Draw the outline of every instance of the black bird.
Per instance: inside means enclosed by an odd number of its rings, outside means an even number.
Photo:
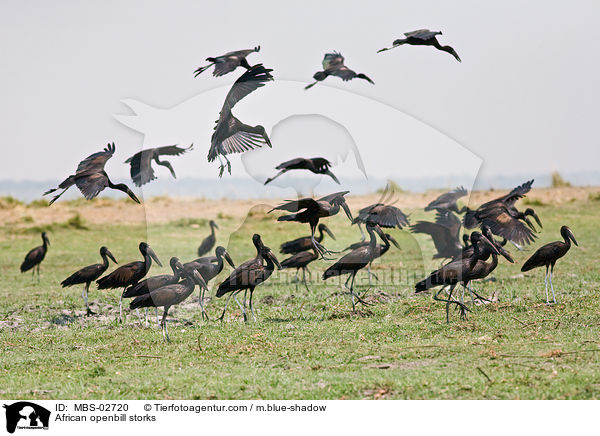
[[[415,286],[415,293],[419,293],[431,288],[438,286],[443,287],[435,293],[433,298],[437,301],[441,301],[446,303],[446,314],[447,322],[449,322],[449,308],[450,304],[456,304],[461,312],[461,318],[466,315],[467,308],[464,303],[451,298],[455,287],[460,281],[465,288],[475,275],[480,275],[480,269],[487,268],[485,262],[478,262],[481,256],[480,243],[487,245],[497,259],[497,252],[495,246],[484,236],[478,232],[473,232],[470,238],[472,244],[475,248],[471,257],[462,257],[455,261],[448,263],[432,273],[425,279],[418,282]],[[449,287],[449,293],[447,299],[440,298],[439,295],[446,287]]]
[[[314,239],[315,230],[320,219],[335,215],[339,212],[340,208],[342,208],[352,223],[352,216],[344,197],[350,191],[342,191],[328,195],[317,200],[310,198],[305,198],[298,200],[289,201],[272,209],[269,213],[275,210],[282,210],[295,213],[278,217],[278,221],[292,221],[309,224],[311,229],[311,241],[321,255],[332,253]]]
[[[255,287],[267,280],[273,272],[276,266],[281,270],[281,265],[269,247],[263,245],[258,236],[259,243],[255,241],[255,245],[259,251],[256,257],[242,264],[236,268],[226,280],[219,285],[216,295],[219,298],[228,293],[230,293],[241,309],[244,317],[244,321],[248,321],[244,307],[240,304],[235,295],[243,290],[250,290],[249,305],[254,320],[257,321],[253,311],[252,297]],[[227,302],[225,308],[220,318],[223,319],[227,306]]]
[[[331,163],[326,159],[321,157],[309,158],[311,159],[303,158],[296,158],[282,163],[275,168],[281,171],[272,178],[268,178],[263,184],[266,185],[278,177],[291,170],[308,170],[316,174],[322,174],[329,175],[336,183],[341,184],[337,178],[329,169],[331,167]]]
[[[173,168],[169,161],[160,161],[159,156],[163,155],[168,156],[178,156],[192,150],[193,144],[186,148],[182,148],[175,145],[171,145],[143,150],[128,158],[125,162],[130,164],[130,175],[135,185],[139,187],[157,178],[151,165],[153,159],[159,165],[167,167],[170,171],[173,177],[177,178]]]
[[[297,291],[299,279],[298,276],[299,270],[302,269],[303,273],[302,279],[307,291],[310,291],[307,284],[306,277],[307,270],[312,278],[312,275],[308,269],[308,265],[315,260],[319,258],[319,255],[315,247],[311,245],[312,250],[308,251],[301,251],[286,259],[281,262],[282,269],[289,268],[296,268],[296,291]]]
[[[437,253],[433,255],[433,259],[439,258],[443,259],[448,258],[454,258],[462,253],[463,247],[460,243],[460,231],[462,226],[459,218],[452,212],[447,209],[439,209],[436,218],[436,222],[419,221],[410,227],[411,232],[416,233],[427,234],[431,236]]]
[[[40,277],[39,268],[41,263],[44,259],[50,243],[46,232],[42,232],[41,236],[43,244],[29,251],[26,256],[20,267],[21,273],[25,272],[31,269],[32,271],[32,279],[34,275],[36,270],[37,268],[38,280],[38,282]],[[35,270],[34,267],[37,267]]]
[[[87,200],[93,199],[103,190],[107,187],[125,192],[131,199],[140,204],[140,202],[133,192],[124,184],[113,184],[104,169],[105,164],[113,155],[115,151],[115,145],[111,143],[101,152],[94,153],[79,163],[75,174],[70,176],[59,184],[58,188],[54,188],[47,191],[42,195],[47,195],[61,189],[63,190],[51,199],[49,204],[53,203],[68,189],[75,184]]]
[[[368,221],[366,228],[371,240],[368,245],[356,249],[345,255],[327,269],[323,274],[322,279],[326,280],[331,277],[339,276],[345,274],[349,274],[344,286],[349,290],[351,296],[353,312],[355,310],[355,297],[361,304],[368,304],[353,292],[353,288],[355,276],[359,270],[367,266],[375,257],[378,253],[376,233],[386,242],[386,236],[378,225]],[[348,283],[351,279],[350,287],[348,288]]]
[[[173,274],[166,274],[150,277],[135,284],[125,289],[122,295],[122,298],[131,298],[150,293],[151,291],[167,285],[177,283],[180,279],[180,271],[176,266],[179,261],[178,257],[172,257],[170,260],[170,264]],[[146,307],[145,316],[145,325],[148,326],[147,315],[148,311]],[[159,325],[157,309],[155,312],[157,323]]]
[[[390,241],[396,248],[400,249],[400,246],[393,236],[388,233],[385,233],[386,239],[384,240],[384,244],[377,244],[375,252],[373,259],[369,263],[367,272],[369,279],[369,284],[371,284],[371,276],[373,276],[378,280],[377,275],[371,272],[371,269],[373,260],[382,256],[388,251],[391,246]],[[370,242],[368,241],[360,241],[349,246],[344,250],[355,250],[362,247],[368,246]]]
[[[216,263],[205,261],[206,258],[201,258],[191,262],[184,264],[185,268],[189,266],[195,268],[200,274],[207,284],[223,270],[224,264],[224,258],[235,270],[235,265],[229,254],[225,248],[221,246],[218,246],[215,251]],[[203,306],[204,296],[204,291],[202,288],[199,297],[199,303],[202,309],[202,313],[208,320],[208,316],[205,311]]]
[[[468,194],[468,191],[463,187],[459,187],[454,190],[442,194],[428,204],[424,209],[425,211],[440,210],[448,210],[454,212],[458,214],[466,212],[467,208],[463,206],[459,211],[457,201]]]
[[[88,298],[88,293],[90,284],[101,276],[107,269],[109,265],[109,258],[116,264],[118,263],[107,247],[103,246],[100,249],[100,255],[103,261],[102,263],[95,264],[87,266],[77,271],[61,282],[62,288],[80,284],[85,284],[85,287],[82,292],[82,297],[85,303],[88,316],[94,314],[89,307]]]
[[[135,309],[153,307],[163,307],[164,309],[161,323],[163,336],[166,341],[170,342],[166,320],[167,315],[170,307],[181,303],[193,293],[196,284],[202,287],[206,288],[206,284],[198,272],[192,268],[184,268],[178,261],[176,268],[183,279],[181,282],[164,286],[153,290],[149,293],[138,296],[130,303],[130,309]]]
[[[305,89],[309,89],[317,83],[324,80],[329,76],[336,76],[340,78],[344,81],[348,81],[355,78],[366,79],[369,83],[374,84],[374,83],[369,77],[364,74],[355,72],[344,65],[344,57],[339,53],[334,51],[334,52],[325,54],[324,58],[322,62],[323,70],[316,73],[313,75],[314,82],[306,86]]]
[[[231,174],[231,165],[226,155],[234,153],[242,153],[248,150],[267,145],[271,148],[271,143],[263,126],[259,125],[253,127],[245,124],[232,115],[231,111],[235,104],[248,95],[268,82],[273,80],[271,73],[272,69],[267,69],[261,64],[257,64],[245,72],[233,85],[226,97],[211,138],[211,146],[208,153],[208,161],[212,162],[218,157],[221,163],[219,177],[223,174],[225,167],[221,158],[225,159],[229,174]]]
[[[241,50],[229,52],[221,56],[205,58],[207,59],[205,60],[211,63],[194,71],[194,77],[196,77],[207,69],[214,65],[215,65],[213,76],[218,77],[234,71],[239,66],[249,69],[251,68],[246,59],[247,56],[254,52],[260,52],[260,45],[252,49]]]
[[[376,203],[359,210],[358,216],[352,221],[352,224],[357,224],[361,232],[362,240],[365,241],[365,236],[363,231],[361,225],[370,222],[378,224],[381,228],[396,228],[401,229],[405,226],[409,225],[408,216],[405,214],[397,207],[379,202],[381,203]]]
[[[578,244],[571,229],[566,226],[562,226],[560,230],[561,235],[565,241],[558,241],[546,244],[538,249],[524,264],[521,269],[522,272],[528,271],[534,268],[544,266],[546,267],[545,278],[546,303],[549,304],[548,287],[548,281],[549,281],[554,303],[556,302],[552,281],[553,271],[556,261],[567,253],[571,246],[571,241],[578,246]],[[550,269],[550,273],[548,273],[549,267]]]
[[[211,234],[205,238],[203,240],[198,248],[197,253],[200,257],[206,254],[212,250],[216,242],[216,238],[215,229],[220,229],[214,220],[210,220],[209,225],[211,230]]]
[[[153,260],[162,268],[162,264],[153,250],[146,242],[139,243],[139,249],[145,260],[132,262],[121,266],[113,271],[109,274],[97,280],[98,289],[114,289],[123,288],[125,293],[125,288],[136,284],[146,275],[150,268]],[[119,315],[121,321],[122,319],[122,304],[123,294],[121,294],[119,302]],[[138,317],[141,323],[141,318],[138,312]]]
[[[295,254],[304,251],[312,250],[311,249],[313,246],[311,236],[304,236],[306,237],[301,237],[294,240],[285,242],[281,244],[280,249],[280,253],[285,254]],[[327,233],[332,239],[336,239],[332,232],[325,224],[322,223],[318,225],[319,235],[314,238],[318,243],[322,242],[324,238],[324,234]]]
[[[406,38],[393,40],[393,47],[385,48],[378,50],[378,53],[406,44],[411,45],[418,45],[433,46],[439,50],[447,52],[454,56],[457,61],[462,62],[456,51],[451,46],[442,46],[437,39],[437,35],[442,35],[442,31],[431,31],[427,29],[422,29],[405,33]]]

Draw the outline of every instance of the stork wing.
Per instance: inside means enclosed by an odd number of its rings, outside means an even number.
[[[310,159],[313,163],[317,170],[327,170],[330,166],[331,168],[331,163],[326,159],[325,158],[317,157],[318,158],[314,158]]]
[[[219,137],[216,130],[211,139],[211,146],[209,150],[208,159],[210,163],[219,155],[226,155],[236,153],[242,153],[249,150],[266,145],[271,146],[271,142],[266,134],[257,133],[254,128],[243,123],[232,115],[230,115],[229,119],[221,121],[228,124],[227,132],[232,133],[220,142],[217,141]]]
[[[408,225],[408,216],[405,214],[398,208],[394,206],[385,205],[378,208],[376,213],[370,213],[366,221],[376,222],[380,227],[390,228],[397,227],[401,229],[403,226]]]
[[[153,169],[151,165],[151,161],[155,149],[146,149],[148,150],[143,150],[137,153],[125,161],[125,163],[130,163],[130,175],[135,185],[139,187],[155,179],[156,179]]]
[[[105,165],[108,160],[113,156],[115,149],[114,143],[109,143],[103,151],[95,153],[89,156],[79,163],[77,169],[76,174],[83,173],[90,173],[103,171]]]
[[[344,65],[344,57],[338,52],[326,53],[322,62],[323,69],[326,70],[333,68],[337,68]]]
[[[523,197],[529,192],[534,181],[534,178],[516,187],[512,190],[506,195],[490,201],[480,206],[479,209],[485,209],[498,203],[503,203],[508,206],[512,206],[518,200]]]
[[[489,211],[483,218],[481,222],[481,226],[488,225],[490,228],[493,234],[522,245],[532,243],[536,237],[533,231],[522,222],[519,220],[511,216],[505,208],[497,208]]]
[[[93,173],[84,175],[80,177],[76,176],[75,183],[76,185],[87,200],[89,200],[95,197],[104,189],[108,186],[108,179],[104,171]]]
[[[416,38],[424,40],[427,40],[432,38],[439,34],[441,34],[442,33],[438,31],[434,32],[427,29],[420,29],[418,30],[417,30],[405,33],[403,34],[408,38]]]
[[[419,221],[410,227],[411,232],[416,233],[427,234],[431,236],[435,247],[439,254],[447,252],[449,248],[458,244],[458,239],[453,237],[449,228],[438,223],[423,221]],[[454,240],[457,242],[453,244]]]
[[[331,204],[335,198],[336,199],[338,197],[342,196],[342,197],[349,193],[351,191],[342,191],[334,193],[333,193],[318,199],[317,201],[323,201],[327,202]]]
[[[304,158],[298,157],[300,158],[296,158],[283,162],[274,168],[280,170],[285,169],[299,169],[301,164],[305,164],[307,160]],[[302,165],[302,168],[305,168],[305,165]]]
[[[271,211],[276,210],[283,210],[291,212],[296,212],[303,209],[313,210],[319,208],[318,202],[311,198],[305,198],[297,200],[291,200],[278,206],[274,207]]]
[[[348,81],[356,77],[357,73],[346,66],[344,65],[343,65],[338,68],[335,69],[328,74],[339,77],[344,81]]]
[[[468,191],[463,187],[459,187],[452,191],[447,192],[442,194],[432,201],[426,206],[424,210],[427,211],[438,208],[445,208],[449,207],[453,203],[455,203],[458,199],[467,195]]]
[[[458,239],[459,232],[462,224],[459,218],[453,213],[449,211],[438,211],[436,218],[436,223],[445,227],[448,228],[451,234]]]
[[[257,64],[249,69],[236,80],[226,97],[221,113],[221,120],[229,114],[236,103],[257,89],[265,85],[267,81],[272,81],[273,77],[270,73],[273,69],[267,69],[261,64]]]
[[[157,154],[160,155],[171,155],[178,156],[187,152],[193,149],[193,145],[192,143],[189,147],[185,148],[180,147],[176,145],[171,145],[159,147],[155,149]]]

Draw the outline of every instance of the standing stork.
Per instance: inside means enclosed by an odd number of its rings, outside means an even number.
[[[552,282],[553,270],[557,260],[564,256],[569,250],[571,246],[571,240],[577,247],[578,244],[571,229],[566,226],[562,226],[560,230],[563,241],[557,241],[549,243],[539,248],[522,266],[521,271],[525,272],[538,267],[546,266],[545,280],[546,304],[549,304],[548,285],[549,281],[554,303],[557,303]],[[548,273],[549,268],[550,272]]]
[[[223,55],[215,57],[209,57],[205,60],[211,63],[203,67],[200,67],[194,71],[194,77],[196,77],[214,64],[213,76],[218,77],[234,71],[237,67],[241,66],[247,69],[251,68],[246,59],[246,57],[252,53],[260,51],[260,45],[252,49],[248,49],[229,52]]]
[[[198,248],[197,253],[199,257],[203,256],[212,250],[212,249],[216,243],[216,238],[215,229],[220,229],[214,220],[210,220],[209,224],[211,232],[207,237],[203,239],[199,247]]]
[[[124,290],[119,299],[119,318],[122,322],[122,304],[123,294],[126,288],[136,284],[146,275],[150,268],[153,260],[162,268],[162,264],[153,250],[146,242],[139,243],[139,250],[145,260],[141,261],[135,261],[121,266],[110,273],[96,281],[99,289],[114,289],[123,288]],[[141,317],[138,310],[138,317],[141,324]]]
[[[406,38],[394,40],[392,47],[380,49],[377,53],[386,51],[404,44],[419,46],[433,46],[439,50],[444,51],[454,56],[457,61],[462,62],[456,51],[450,46],[442,46],[437,39],[437,35],[442,35],[442,31],[431,31],[428,29],[420,29],[418,30],[404,33]]]
[[[208,155],[208,162],[212,162],[218,157],[221,164],[219,177],[222,177],[226,165],[229,173],[231,175],[231,165],[227,155],[234,153],[242,153],[249,150],[267,145],[271,148],[271,143],[263,126],[259,125],[253,127],[243,123],[232,114],[232,108],[242,99],[268,82],[273,80],[271,73],[272,69],[267,69],[261,64],[257,64],[249,69],[237,79],[228,93],[215,126]],[[225,160],[226,164],[222,162],[222,156]]]
[[[178,156],[192,150],[193,144],[186,148],[182,148],[175,145],[171,145],[143,150],[128,158],[125,162],[130,164],[130,174],[133,181],[136,186],[140,187],[156,178],[154,171],[151,165],[153,160],[157,164],[165,167],[169,169],[173,177],[176,178],[174,170],[169,161],[161,161],[158,156]]]
[[[87,266],[77,271],[60,283],[62,287],[68,287],[77,284],[86,284],[82,292],[82,297],[85,303],[87,314],[89,316],[95,313],[89,308],[88,295],[90,283],[96,280],[108,269],[109,263],[109,258],[116,264],[118,263],[107,247],[103,246],[100,249],[100,255],[103,262]]]
[[[40,275],[39,268],[41,263],[44,259],[50,243],[46,232],[42,232],[41,236],[43,243],[41,246],[36,247],[28,252],[25,258],[20,267],[21,273],[25,272],[31,269],[32,271],[32,279],[37,269],[38,283],[40,279]]]
[[[315,174],[322,174],[330,176],[337,184],[341,184],[337,178],[329,169],[331,167],[331,163],[326,159],[321,157],[317,157],[308,159],[299,157],[279,164],[275,169],[280,170],[274,177],[268,179],[263,183],[266,185],[278,177],[291,170],[308,170]]]
[[[358,78],[366,80],[373,85],[374,83],[369,77],[362,73],[357,73],[347,67],[344,63],[344,58],[339,52],[326,53],[322,62],[323,70],[314,74],[313,78],[315,81],[304,88],[309,89],[319,82],[324,80],[329,76],[336,76],[340,78],[344,81],[348,81],[355,78]]]
[[[305,198],[298,200],[288,201],[270,210],[269,213],[275,210],[282,210],[295,213],[278,217],[277,221],[292,221],[309,224],[311,229],[311,241],[321,255],[332,253],[315,240],[315,231],[320,219],[336,215],[342,208],[352,223],[352,216],[349,208],[346,203],[344,196],[350,191],[342,191],[328,195],[317,200],[310,198]]]
[[[304,251],[308,251],[313,246],[311,236],[306,236],[282,243],[280,247],[280,253],[285,254],[295,254]],[[324,223],[320,223],[318,226],[319,235],[314,238],[319,244],[323,241],[325,233],[329,235],[332,239],[336,239],[332,232]]]
[[[306,273],[308,270],[312,279],[312,274],[308,269],[308,265],[315,260],[319,259],[319,254],[314,246],[311,246],[312,250],[308,251],[301,251],[286,259],[281,262],[282,269],[289,268],[296,268],[296,291],[297,293],[299,280],[298,276],[299,270],[302,269],[303,274],[302,279],[307,291],[310,291],[307,284],[306,277]]]
[[[113,155],[115,151],[115,145],[113,143],[108,145],[102,152],[94,153],[79,163],[75,174],[70,176],[59,184],[58,188],[54,188],[47,191],[42,195],[47,195],[61,189],[63,190],[49,201],[49,206],[53,203],[68,190],[71,186],[76,185],[87,200],[93,199],[103,190],[107,187],[125,192],[134,202],[141,203],[128,186],[124,184],[113,184],[104,169],[105,164]]]

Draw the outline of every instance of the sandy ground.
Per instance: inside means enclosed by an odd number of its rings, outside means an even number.
[[[265,210],[280,203],[283,199],[255,200],[211,200],[195,198],[177,198],[157,197],[148,199],[142,206],[126,200],[97,199],[91,202],[58,202],[49,207],[29,207],[22,205],[0,209],[0,221],[6,225],[17,226],[45,225],[55,222],[64,222],[78,213],[86,222],[96,224],[110,223],[131,224],[149,222],[162,223],[185,218],[196,218],[217,219],[223,215],[233,218],[244,218],[253,207]],[[528,201],[540,201],[545,204],[559,204],[575,201],[587,201],[591,195],[600,195],[600,187],[566,187],[534,189],[527,195]],[[393,196],[394,205],[408,212],[422,208],[444,191],[438,190],[421,193],[400,192]],[[484,202],[505,194],[508,190],[487,190],[485,191],[473,191],[469,197],[463,197],[463,202],[473,208]],[[381,200],[381,194],[372,194],[364,196],[348,196],[347,201],[352,211]]]

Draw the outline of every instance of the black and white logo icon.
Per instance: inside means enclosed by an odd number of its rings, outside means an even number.
[[[51,412],[43,407],[31,402],[22,401],[8,405],[4,405],[6,416],[6,428],[9,433],[14,433],[16,429],[48,429]]]

